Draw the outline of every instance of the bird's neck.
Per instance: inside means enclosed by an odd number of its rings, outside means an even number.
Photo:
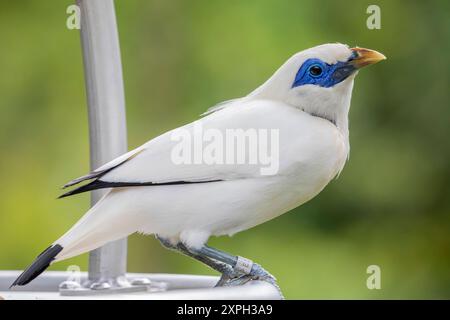
[[[244,98],[246,99],[263,99],[280,101],[297,108],[311,115],[325,119],[334,124],[342,135],[346,145],[347,152],[349,152],[349,122],[348,117],[350,106],[354,79],[353,75],[346,80],[337,85],[334,91],[324,91],[320,88],[312,87],[304,88],[303,94],[298,94],[301,89],[297,89],[296,94],[285,88],[289,88],[287,80],[283,82],[284,79],[278,79],[278,81],[271,81],[271,78]],[[276,73],[272,78],[278,74]]]

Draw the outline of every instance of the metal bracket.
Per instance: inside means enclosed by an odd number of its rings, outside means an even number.
[[[86,281],[82,284],[78,282],[69,280],[62,282],[59,286],[59,292],[61,296],[86,296],[101,295],[126,294],[140,292],[161,292],[167,290],[167,284],[164,282],[152,281],[146,277],[141,277],[133,278],[129,281],[126,277],[118,277],[111,283],[111,279],[105,279],[105,281],[93,282],[89,280]]]

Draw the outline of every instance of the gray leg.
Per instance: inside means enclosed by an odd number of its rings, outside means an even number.
[[[165,247],[182,253],[205,264],[211,268],[217,271],[223,275],[216,285],[217,286],[221,286],[228,280],[237,276],[237,275],[234,271],[233,267],[225,263],[215,260],[203,255],[199,255],[187,249],[185,245],[181,243],[173,244],[168,240],[158,236],[155,237],[161,242],[161,244]]]
[[[236,276],[225,279],[220,284],[224,286],[230,286],[241,285],[251,280],[261,280],[270,283],[276,287],[282,296],[281,290],[278,285],[274,276],[273,276],[258,264],[254,263],[250,260],[239,256],[235,256],[211,247],[205,245],[200,249],[198,250],[190,248],[188,250],[199,256],[204,256],[224,263],[232,267]]]

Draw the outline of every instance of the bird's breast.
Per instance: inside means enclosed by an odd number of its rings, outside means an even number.
[[[286,176],[295,187],[298,192],[300,200],[313,197],[325,187],[342,169],[347,159],[348,150],[346,139],[340,131],[332,124],[325,120],[316,118],[304,123],[304,128],[295,139],[286,132],[282,138],[291,141],[283,143],[285,147],[280,154],[280,175]]]

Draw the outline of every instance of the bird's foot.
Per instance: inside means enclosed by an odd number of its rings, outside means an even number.
[[[234,269],[228,270],[222,274],[221,278],[216,285],[216,287],[237,286],[243,285],[253,280],[257,280],[266,282],[274,286],[279,292],[280,296],[284,299],[283,295],[280,288],[277,283],[276,278],[258,264],[253,263],[253,264],[249,273],[243,273],[242,271],[238,271]]]
[[[238,272],[234,271],[228,282],[229,285],[239,285],[244,284],[252,280],[259,280],[267,282],[277,286],[276,282],[276,278],[258,264],[253,264],[250,272],[246,273]]]
[[[228,266],[227,267],[229,268],[227,268],[223,271],[221,276],[219,280],[216,284],[215,287],[230,286],[230,282],[233,280],[238,278],[242,276],[242,274],[235,272],[232,267]]]

